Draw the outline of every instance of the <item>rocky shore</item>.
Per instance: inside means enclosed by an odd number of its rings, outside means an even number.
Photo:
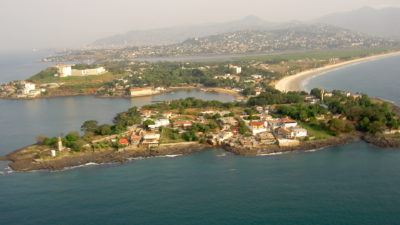
[[[383,136],[377,136],[367,135],[362,137],[362,139],[366,142],[373,145],[384,148],[400,148],[400,140],[399,138],[395,138]]]
[[[286,147],[280,147],[277,145],[271,145],[266,147],[244,148],[234,148],[227,146],[222,147],[227,151],[238,155],[249,156],[253,156],[265,154],[269,154],[287,152],[300,151],[304,151],[325,148],[336,146],[345,145],[353,141],[359,141],[362,135],[358,132],[354,132],[349,134],[345,134],[340,136],[327,139],[309,141],[301,142],[300,146]]]
[[[156,149],[147,149],[141,148],[129,149],[118,151],[112,149],[99,151],[75,153],[69,154],[61,157],[41,159],[37,152],[30,150],[31,146],[20,149],[0,158],[0,160],[6,160],[11,161],[9,164],[10,168],[15,171],[55,170],[61,170],[66,168],[84,165],[90,163],[104,164],[107,163],[124,163],[136,158],[144,158],[162,156],[169,156],[182,155],[210,149],[216,147],[204,144],[190,142],[188,143],[182,143],[163,145]],[[277,145],[249,148],[245,148],[225,146],[219,146],[224,150],[240,156],[254,156],[266,154],[283,153],[288,152],[312,150],[344,145],[354,141],[358,141],[363,140],[376,146],[387,148],[400,148],[400,139],[367,135],[357,132],[350,133],[328,139],[308,141],[302,142],[299,146],[289,147],[280,147]]]
[[[3,160],[12,161],[8,164],[12,170],[19,171],[50,170],[61,170],[70,167],[80,166],[89,163],[96,163],[100,164],[109,163],[122,163],[127,162],[131,159],[136,158],[142,158],[162,156],[187,154],[211,148],[207,145],[188,143],[182,143],[184,144],[160,146],[158,149],[146,149],[140,148],[117,151],[111,149],[107,150],[85,152],[69,154],[65,156],[53,158],[41,159],[37,152],[29,150],[31,146],[29,146],[13,152],[3,157]]]

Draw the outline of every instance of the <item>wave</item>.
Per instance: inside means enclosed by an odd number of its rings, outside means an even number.
[[[50,171],[53,172],[57,172],[71,170],[84,167],[95,166],[101,165],[112,164],[110,163],[104,163],[100,164],[98,163],[90,162],[88,163],[76,166],[66,167],[64,169],[56,171]]]
[[[286,154],[288,153],[280,152],[275,152],[277,153],[273,153],[261,154],[256,155],[258,156],[270,156],[281,155]]]
[[[15,172],[16,171],[13,171],[9,166],[7,167],[3,169],[5,170],[0,171],[0,176],[8,175]]]

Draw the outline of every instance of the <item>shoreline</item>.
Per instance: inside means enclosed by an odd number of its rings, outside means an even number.
[[[157,149],[137,148],[129,148],[116,151],[112,149],[108,149],[97,151],[91,151],[71,153],[61,157],[41,159],[38,154],[31,151],[30,148],[36,145],[30,145],[12,152],[0,158],[3,161],[9,161],[8,165],[11,170],[20,172],[35,171],[61,171],[69,168],[80,167],[89,164],[96,164],[100,165],[104,164],[117,163],[121,164],[129,162],[135,159],[159,157],[171,157],[190,154],[190,153],[204,151],[212,149],[220,149],[238,156],[242,156],[246,157],[251,156],[276,155],[285,153],[298,152],[304,152],[324,149],[337,146],[341,146],[358,141],[364,141],[375,146],[386,148],[395,148],[400,146],[400,141],[392,139],[389,143],[388,139],[371,137],[359,132],[354,132],[347,134],[343,134],[339,136],[326,139],[317,140],[302,142],[299,146],[289,147],[280,147],[277,145],[268,145],[264,146],[247,148],[243,147],[232,147],[224,145],[215,145],[202,144],[195,142],[185,142],[169,144],[161,144]]]
[[[322,67],[312,69],[303,71],[293,75],[286,76],[281,79],[274,84],[275,88],[283,92],[296,91],[303,91],[304,89],[303,82],[317,75],[322,75],[323,73],[358,63],[368,62],[369,61],[386,57],[400,55],[400,51],[395,51],[397,52],[393,52],[375,55],[355,59],[334,64],[327,65]]]
[[[184,86],[186,87],[171,87],[164,91],[157,93],[143,95],[137,96],[109,96],[99,95],[88,93],[71,93],[63,95],[46,96],[42,96],[29,98],[5,97],[0,97],[0,100],[27,100],[46,99],[57,98],[68,97],[87,96],[91,96],[97,98],[113,98],[128,99],[132,99],[140,97],[154,96],[163,94],[175,91],[184,90],[197,90],[207,92],[215,92],[219,93],[232,95],[235,99],[236,100],[242,100],[246,99],[246,98],[237,92],[229,89],[222,88],[200,87],[188,86]]]

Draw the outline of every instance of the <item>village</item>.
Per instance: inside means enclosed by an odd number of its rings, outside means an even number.
[[[85,145],[84,148],[94,149],[100,146],[117,146],[118,151],[148,149],[156,149],[161,146],[165,145],[172,146],[187,143],[196,143],[207,144],[213,146],[227,146],[235,148],[260,148],[272,145],[276,145],[280,147],[291,147],[300,145],[301,141],[310,138],[306,129],[301,127],[297,121],[287,118],[274,118],[270,113],[271,107],[263,107],[259,106],[254,108],[256,111],[248,110],[245,112],[222,110],[211,108],[198,109],[189,113],[182,114],[176,111],[139,110],[141,123],[127,127],[127,131],[118,134],[103,136],[99,138],[95,138]],[[64,147],[60,138],[58,138],[58,146],[57,150],[50,150],[53,157],[59,155],[56,153],[72,149]]]

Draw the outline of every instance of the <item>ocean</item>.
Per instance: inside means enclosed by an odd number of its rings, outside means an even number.
[[[86,224],[154,224],[223,224],[364,224],[398,224],[400,217],[398,207],[400,203],[400,163],[400,150],[374,147],[362,142],[355,142],[348,145],[329,148],[324,150],[276,155],[251,157],[236,156],[216,148],[183,156],[137,159],[125,164],[90,165],[57,172],[40,171],[23,173],[2,169],[0,177],[0,224]],[[233,100],[231,96],[219,93],[192,91],[181,91],[142,99],[104,99],[89,97],[71,97],[25,101],[0,100],[0,155],[34,142],[36,134],[54,135],[71,130],[78,130],[81,123],[88,119],[96,119],[102,122],[109,122],[115,113],[136,105],[147,104],[153,101],[194,96],[204,99]],[[365,70],[356,70],[370,63],[379,66],[392,58],[351,66],[351,76],[357,76]],[[390,81],[384,76],[393,77],[397,75],[387,72],[380,75],[380,85],[390,88]],[[396,71],[396,68],[387,68],[387,71]],[[385,96],[389,99],[397,99],[392,96]],[[338,90],[344,86],[335,86]]]

